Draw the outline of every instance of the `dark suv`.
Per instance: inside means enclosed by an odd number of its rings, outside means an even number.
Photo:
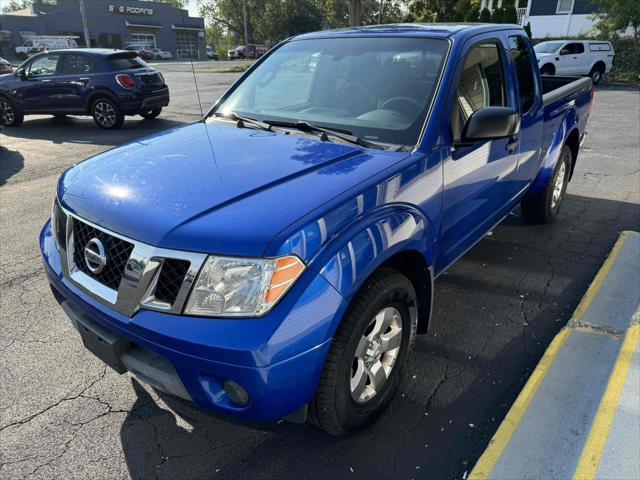
[[[160,114],[163,107],[169,105],[169,91],[160,72],[149,66],[134,52],[118,50],[96,49],[71,49],[40,53],[25,61],[12,75],[0,76],[0,123],[6,127],[19,126],[26,114],[51,114],[55,116],[74,115],[91,115],[98,126],[105,129],[116,129],[122,126],[125,115],[140,115],[144,118],[155,118]]]

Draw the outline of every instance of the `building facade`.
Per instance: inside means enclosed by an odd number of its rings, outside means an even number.
[[[131,45],[143,45],[151,48],[155,47],[171,52],[175,59],[206,59],[206,46],[203,18],[189,16],[187,10],[177,9],[170,4],[133,0],[84,0],[85,8],[91,47],[121,48]],[[77,37],[78,45],[85,46],[82,19],[78,0],[58,0],[56,5],[34,3],[29,8],[7,15],[0,15],[0,46],[3,55],[11,56],[16,46],[22,45],[31,35],[69,35]]]

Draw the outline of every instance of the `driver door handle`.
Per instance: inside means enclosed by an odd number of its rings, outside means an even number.
[[[509,153],[513,153],[515,151],[519,144],[519,139],[518,135],[514,135],[509,138],[507,143],[505,147],[506,149]]]

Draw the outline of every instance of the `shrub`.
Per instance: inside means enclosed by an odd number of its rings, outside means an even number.
[[[494,23],[498,24],[503,23],[504,13],[504,9],[502,8],[495,8],[491,16],[491,22]]]
[[[485,7],[480,13],[479,17],[479,21],[482,23],[491,23],[491,13],[488,8]]]
[[[513,6],[507,6],[507,7],[503,9],[503,14],[502,23],[514,24],[518,24],[517,17],[517,11],[515,7]]]
[[[465,21],[470,22],[478,22],[479,14],[480,16],[480,11],[478,7],[472,7],[467,13],[465,17]]]

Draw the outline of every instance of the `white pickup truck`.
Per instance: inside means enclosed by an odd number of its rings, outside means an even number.
[[[594,84],[598,84],[606,74],[613,70],[614,50],[610,42],[606,41],[574,40],[554,40],[539,43],[534,48],[541,75],[581,75],[590,76]]]

